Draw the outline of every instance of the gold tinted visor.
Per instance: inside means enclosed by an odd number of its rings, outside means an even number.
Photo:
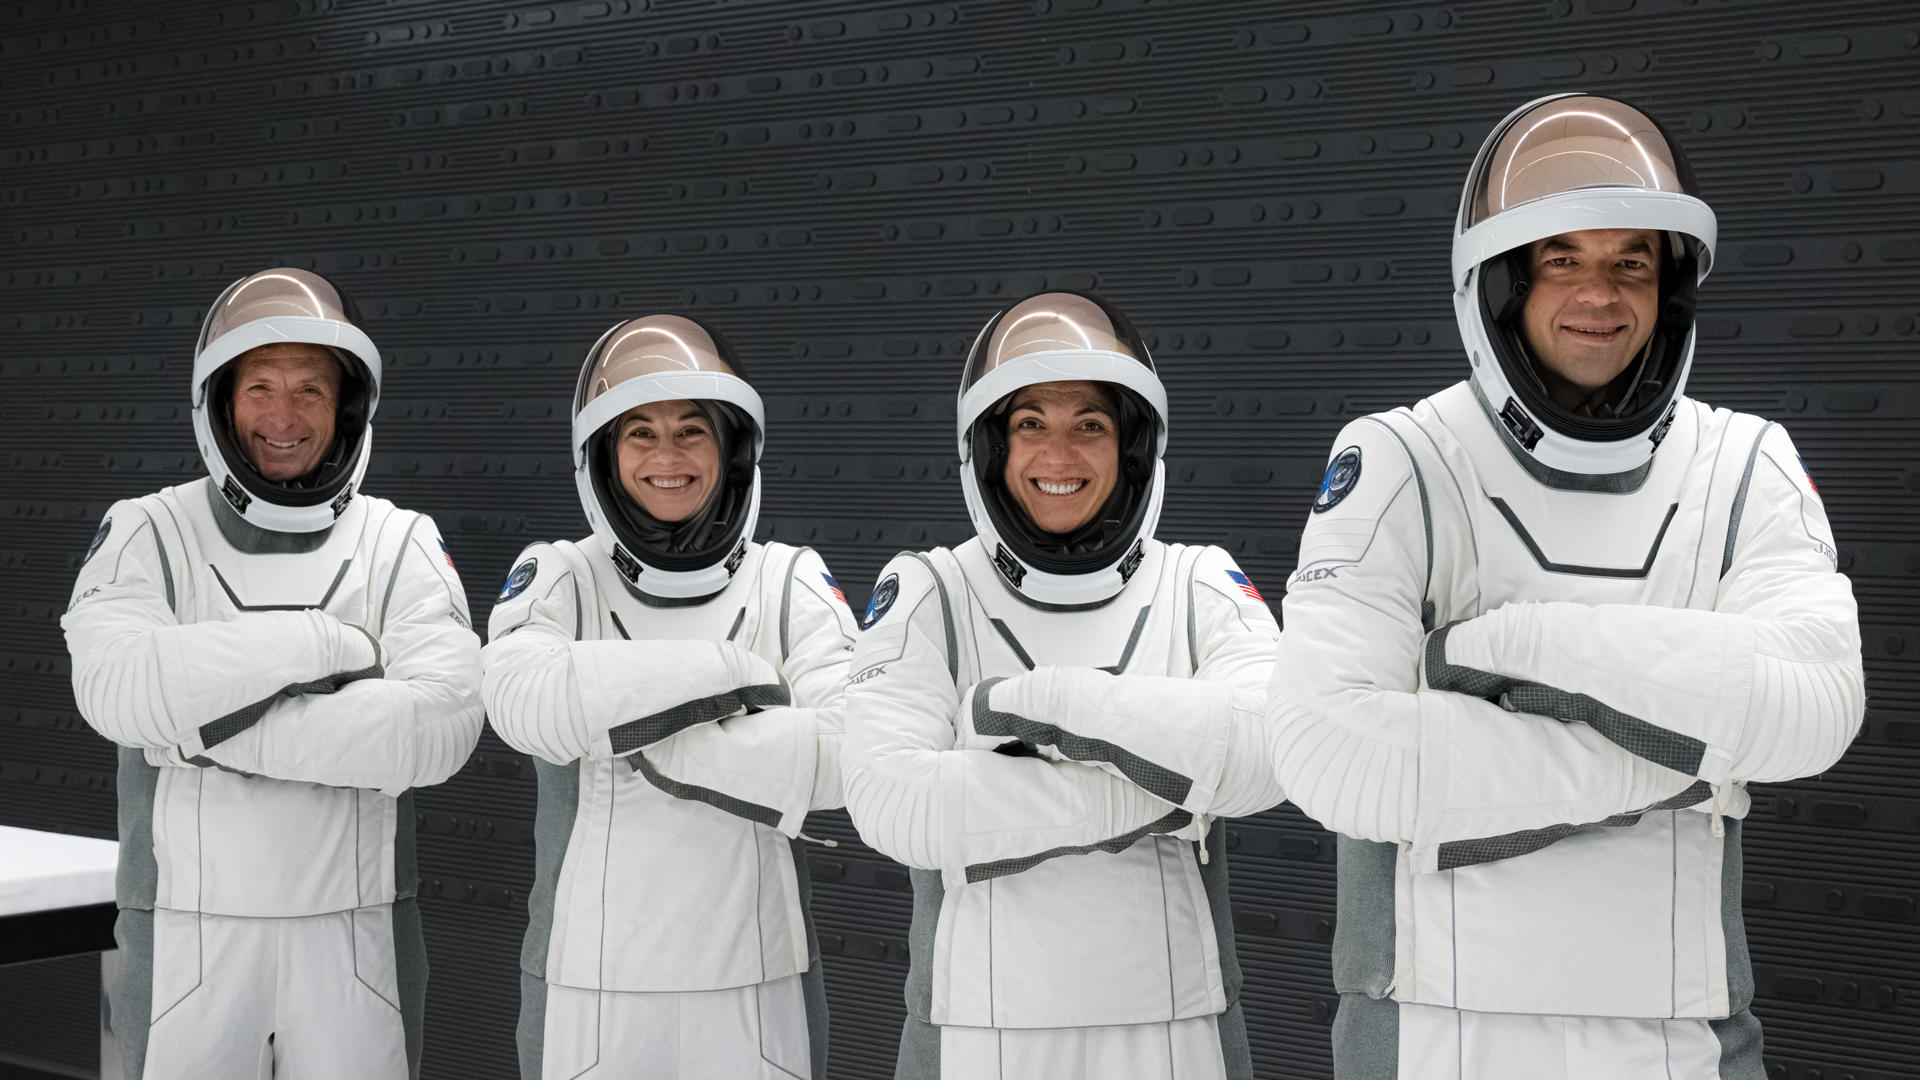
[[[1651,118],[1628,105],[1602,97],[1576,96],[1550,99],[1514,118],[1479,164],[1462,229],[1468,229],[1515,206],[1563,192],[1596,187],[1623,187],[1691,195],[1668,141]]]
[[[676,315],[656,315],[630,320],[613,329],[601,341],[583,369],[574,404],[574,414],[617,385],[638,377],[670,372],[707,372],[736,376],[711,335],[695,321]]]
[[[991,371],[1028,355],[1061,351],[1110,352],[1131,358],[1152,369],[1147,350],[1129,328],[1119,326],[1096,301],[1072,293],[1047,293],[1028,298],[1007,311],[994,324],[988,340],[975,346],[962,382],[963,393]]]
[[[322,277],[307,271],[289,268],[277,268],[249,275],[228,288],[215,303],[204,322],[196,353],[204,351],[207,345],[242,325],[262,319],[287,316],[323,319],[355,326],[338,291]]]

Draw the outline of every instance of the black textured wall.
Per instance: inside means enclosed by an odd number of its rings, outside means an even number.
[[[1328,443],[1345,420],[1433,391],[1464,373],[1447,293],[1447,236],[1463,173],[1484,132],[1517,103],[1563,88],[1617,93],[1644,105],[1676,131],[1721,219],[1720,262],[1704,290],[1697,396],[1786,421],[1825,497],[1863,608],[1873,710],[1859,743],[1828,777],[1755,790],[1746,896],[1772,1075],[1797,1080],[1920,1076],[1920,714],[1920,372],[1920,11],[1909,3],[1697,0],[1472,0],[1432,3],[959,0],[921,2],[332,0],[183,3],[47,0],[0,3],[0,373],[0,572],[0,822],[98,835],[113,833],[112,751],[74,713],[57,621],[84,545],[109,502],[199,474],[186,411],[191,348],[201,311],[229,279],[274,263],[314,267],[360,295],[389,365],[368,489],[436,515],[465,577],[477,622],[522,543],[584,531],[568,475],[566,402],[581,353],[616,318],[669,309],[704,318],[734,338],[771,410],[762,534],[819,547],[858,607],[890,553],[966,535],[949,434],[959,357],[997,304],[1047,285],[1095,289],[1150,331],[1175,407],[1164,537],[1225,544],[1277,602]],[[515,962],[530,871],[531,769],[489,735],[465,772],[419,797],[431,978],[429,1076],[511,1076]],[[1233,825],[1237,916],[1256,1057],[1265,1077],[1327,1077],[1332,854],[1327,835],[1284,810]],[[834,1077],[889,1076],[905,965],[906,877],[831,816],[813,866],[833,1007]],[[0,1055],[87,1062],[85,1017],[30,1023],[0,1022]],[[67,1001],[84,964],[0,975],[48,982],[42,1002]]]

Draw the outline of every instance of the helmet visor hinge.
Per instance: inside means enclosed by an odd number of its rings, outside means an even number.
[[[621,545],[615,544],[612,550],[612,560],[617,570],[631,583],[636,583],[641,571],[641,565]]]
[[[999,544],[993,560],[995,567],[1008,581],[1014,588],[1018,589],[1027,571],[1014,557],[1004,544]]]
[[[241,486],[233,476],[229,475],[222,486],[221,493],[238,512],[244,513],[252,498]]]
[[[1509,432],[1524,449],[1531,452],[1543,437],[1543,431],[1524,410],[1515,398],[1509,397],[1500,413],[1500,419]]]

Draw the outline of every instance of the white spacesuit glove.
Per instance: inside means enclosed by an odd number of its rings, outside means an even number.
[[[697,641],[587,642],[574,645],[574,664],[589,725],[599,731],[607,756],[622,756],[653,745],[690,726],[761,709],[790,704],[789,694],[772,663],[732,642]],[[618,644],[622,649],[590,648]]]
[[[1118,675],[1094,667],[1041,667],[1023,675],[983,681],[964,696],[958,745],[999,749],[1011,743],[1021,743],[1051,760],[1070,760],[1091,765],[1127,779],[1157,797],[1198,815],[1209,812],[1238,722],[1255,726],[1263,719],[1258,708],[1242,707],[1238,715],[1232,686],[1192,679]]]

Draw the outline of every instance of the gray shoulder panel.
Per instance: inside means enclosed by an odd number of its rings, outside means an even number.
[[[167,548],[151,512],[145,504],[149,498],[157,502],[166,513],[177,534],[181,536],[184,544],[184,532],[172,510],[164,501],[152,496],[137,501],[142,504],[142,511],[147,514],[149,522],[153,527],[156,546],[161,562],[163,577],[169,607],[178,612],[173,570]]]
[[[1426,481],[1418,460],[1402,435],[1390,424],[1376,415],[1365,418],[1389,432],[1402,447],[1414,475],[1420,500],[1426,553],[1426,566],[1423,581],[1421,610],[1424,629],[1431,630],[1432,613],[1434,608],[1431,600],[1432,584],[1435,566],[1435,540],[1430,496]]]
[[[1754,439],[1750,448],[1730,512],[1721,566],[1719,575],[1723,580],[1732,567],[1742,517],[1756,463],[1766,434],[1776,425],[1770,422],[1764,425]]]
[[[780,654],[783,659],[788,656],[790,648],[790,617],[794,576],[795,569],[800,558],[809,549],[801,547],[796,549],[787,564],[781,587],[782,593],[779,615],[779,636]]]
[[[951,601],[943,578],[926,554],[919,552],[907,552],[910,556],[924,564],[934,580],[940,601],[944,624],[947,659],[950,675],[957,685],[959,677],[958,650],[957,634]]]
[[[415,530],[421,519],[421,515],[411,512],[408,526],[401,538],[387,584],[382,597],[379,617],[374,624],[383,631],[392,595],[406,557],[407,547]]]

